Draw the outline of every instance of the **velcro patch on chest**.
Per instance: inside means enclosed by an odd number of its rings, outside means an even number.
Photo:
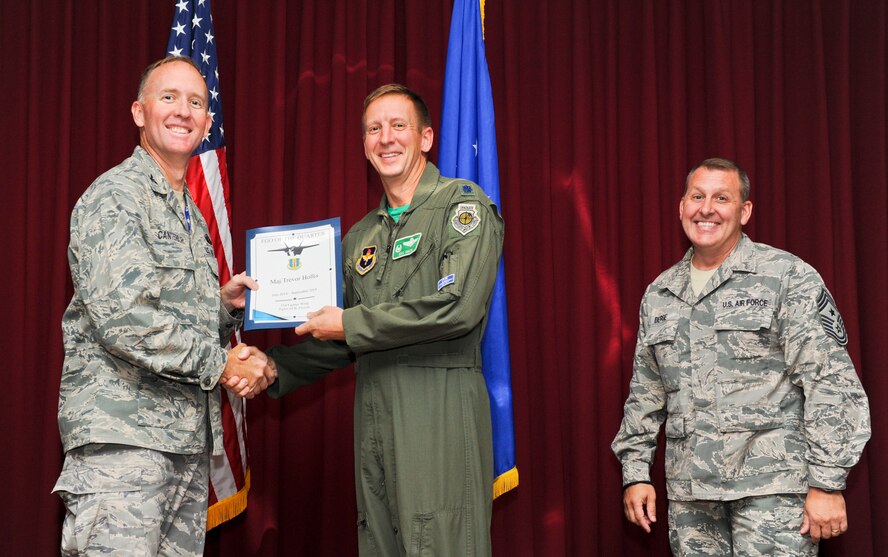
[[[377,250],[377,245],[372,245],[370,246],[366,246],[362,248],[360,257],[358,259],[355,264],[355,269],[359,275],[364,275],[368,272],[375,266],[377,260],[376,256]]]
[[[480,224],[481,220],[477,209],[477,205],[473,203],[462,203],[458,205],[454,215],[450,221],[453,228],[459,233],[464,236],[477,228]]]
[[[446,286],[455,282],[455,274],[452,273],[440,279],[437,283],[437,290],[439,291]]]
[[[422,233],[415,233],[415,234],[397,239],[394,243],[393,250],[392,259],[395,260],[411,255],[418,249],[422,235]]]

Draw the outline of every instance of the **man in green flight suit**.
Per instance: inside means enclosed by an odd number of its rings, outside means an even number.
[[[444,178],[427,158],[434,136],[426,104],[415,92],[394,83],[373,91],[365,100],[362,124],[365,155],[380,175],[385,193],[378,207],[353,226],[343,241],[345,309],[327,306],[309,315],[309,321],[296,328],[297,334],[309,334],[314,338],[291,347],[277,346],[268,350],[269,365],[276,366],[279,380],[268,392],[277,398],[355,360],[356,375],[355,424],[355,465],[360,555],[434,555],[490,556],[493,464],[489,400],[481,368],[480,344],[503,243],[503,221],[495,205],[476,183]]]

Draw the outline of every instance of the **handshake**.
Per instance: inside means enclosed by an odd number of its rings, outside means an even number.
[[[277,372],[274,360],[268,358],[266,354],[257,348],[242,343],[229,350],[225,367],[218,383],[237,396],[250,399],[268,388],[277,379]]]

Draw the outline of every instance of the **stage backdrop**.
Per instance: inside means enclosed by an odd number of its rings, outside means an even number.
[[[687,246],[678,222],[678,203],[687,169],[706,156],[726,156],[744,164],[752,179],[753,217],[747,230],[754,239],[793,251],[818,268],[835,296],[850,335],[849,349],[870,396],[875,433],[846,490],[851,530],[838,541],[823,543],[823,555],[874,555],[888,546],[878,504],[888,492],[888,408],[888,332],[888,192],[886,4],[845,0],[747,2],[609,0],[487,1],[486,35],[499,143],[502,210],[507,222],[506,256],[519,487],[496,500],[493,521],[494,554],[501,556],[667,555],[662,456],[656,470],[661,520],[650,537],[626,523],[622,515],[619,468],[609,449],[627,392],[640,297],[646,284],[682,255]],[[6,554],[50,556],[58,552],[62,508],[50,491],[62,463],[55,411],[62,358],[60,318],[72,291],[66,261],[68,213],[93,178],[128,156],[138,138],[129,110],[141,69],[164,52],[174,1],[1,0],[0,70],[5,104],[0,113],[0,163],[5,211],[0,223],[6,263],[2,352],[7,362],[0,411],[5,450],[0,528]],[[272,0],[260,2],[215,0],[214,7],[232,188],[235,270],[242,270],[246,228],[340,217],[347,228],[378,202],[382,189],[363,156],[359,125],[363,96],[378,85],[397,80],[421,92],[439,122],[451,1]],[[247,405],[253,487],[246,513],[210,534],[208,556],[336,556],[356,554],[352,448],[353,371],[347,368],[278,402],[260,398]],[[291,333],[245,334],[246,341],[262,346],[295,340]]]

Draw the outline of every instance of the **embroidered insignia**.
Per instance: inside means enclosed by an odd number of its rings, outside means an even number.
[[[480,225],[480,217],[478,214],[476,204],[459,204],[457,208],[454,216],[451,220],[452,227],[463,236],[475,229]]]
[[[473,190],[471,185],[467,184],[462,185],[462,190],[463,194],[471,194]]]
[[[360,258],[356,261],[355,268],[358,273],[363,276],[375,266],[377,247],[376,245],[363,247]]]
[[[172,231],[158,230],[156,234],[157,239],[162,240],[171,240],[175,241],[179,243],[185,243],[185,237]]]
[[[838,311],[833,298],[825,288],[822,288],[817,300],[817,305],[820,315],[821,323],[827,335],[831,337],[843,346],[847,344],[848,340],[847,332],[842,319]]]
[[[302,267],[302,263],[301,258],[297,257],[288,259],[288,269],[296,271]]]
[[[437,290],[439,291],[446,286],[455,282],[455,274],[450,274],[440,279],[437,283]]]
[[[392,259],[396,260],[410,255],[416,251],[419,245],[422,233],[417,233],[415,234],[397,239],[394,244]]]

